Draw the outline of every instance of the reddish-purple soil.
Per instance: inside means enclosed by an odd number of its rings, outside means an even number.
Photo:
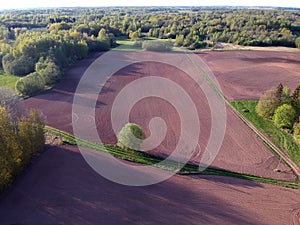
[[[201,134],[199,140],[200,152],[202,152],[206,145],[211,134],[211,122],[210,109],[206,98],[201,89],[196,87],[195,82],[183,72],[171,66],[163,64],[151,62],[133,64],[119,71],[108,80],[99,96],[96,108],[96,122],[98,133],[104,143],[111,144],[116,143],[116,136],[112,130],[111,119],[111,108],[115,98],[125,85],[139,78],[149,76],[158,76],[168,78],[180,85],[192,98],[197,108],[201,127]],[[279,173],[274,170],[280,162],[265,146],[228,108],[227,111],[227,123],[225,137],[221,148],[216,158],[212,164],[213,166],[239,172],[280,179],[294,179],[295,177],[289,168],[282,164],[278,165],[283,172]],[[67,71],[64,80],[53,89],[23,102],[26,108],[36,108],[40,110],[45,117],[48,125],[70,132],[72,132],[72,125],[71,120],[73,95],[79,80],[87,67],[98,55],[80,62]],[[168,128],[166,137],[162,143],[151,152],[157,154],[167,156],[174,150],[180,135],[180,117],[172,105],[164,100],[152,97],[149,97],[137,103],[133,108],[130,115],[130,121],[140,124],[146,132],[146,135],[150,135],[148,128],[150,119],[154,117],[160,117],[164,119]],[[218,56],[222,57],[224,53],[205,53],[203,56],[207,62],[218,61]],[[224,71],[235,70],[232,65],[229,69],[227,64],[224,63]],[[254,60],[244,60],[244,65],[252,65]],[[191,161],[199,162],[200,156],[194,156]],[[260,52],[256,52],[258,58],[261,53],[261,57],[268,53]],[[238,55],[238,52],[226,52],[226,54],[232,53]],[[224,80],[220,79],[221,87]],[[241,56],[247,54],[242,51]],[[164,90],[169,93],[172,90]],[[215,60],[209,59],[214,56]],[[243,90],[239,88],[240,94]],[[217,70],[212,66],[212,70]],[[256,54],[251,52],[252,56]],[[87,126],[87,135],[89,131]],[[219,74],[218,79],[222,76]],[[292,60],[291,65],[294,65]]]
[[[254,99],[258,99],[263,92],[281,83],[290,87],[292,90],[300,84],[300,53],[292,52],[264,51],[214,51],[212,52],[199,53],[199,56],[206,62],[217,78],[225,95],[229,100]]]
[[[69,224],[226,224],[300,224],[300,191],[271,185],[262,184],[228,177],[209,176],[189,177],[176,175],[162,183],[145,187],[127,187],[106,180],[92,170],[85,162],[76,147],[61,146],[51,148],[40,156],[13,185],[10,189],[0,196],[0,225],[20,224],[24,225]],[[226,96],[230,99],[248,99],[257,98],[264,90],[281,82],[294,88],[299,80],[299,54],[274,52],[234,52],[212,52],[200,54],[216,75]],[[115,97],[124,86],[137,78],[151,75],[166,77],[181,85],[193,99],[197,107],[201,125],[201,134],[199,141],[201,150],[206,146],[211,128],[211,118],[207,100],[201,90],[194,88],[194,83],[182,72],[172,67],[149,63],[143,63],[129,66],[115,74],[105,86],[105,91],[100,94],[96,110],[96,122],[99,135],[107,143],[115,143],[116,139],[110,125],[110,110]],[[278,165],[278,160],[231,111],[227,108],[227,125],[224,141],[219,153],[212,165],[230,170],[281,179],[293,179],[294,177],[289,168],[281,164],[282,173],[276,173],[272,170]],[[53,89],[23,102],[25,108],[35,108],[41,111],[49,125],[72,133],[72,103],[75,89],[85,70],[99,55],[97,54],[78,63],[70,68],[62,82]],[[164,119],[168,127],[166,139],[152,153],[163,155],[171,153],[178,140],[180,125],[179,116],[173,106],[165,101],[153,97],[142,100],[134,106],[130,115],[131,121],[139,123],[149,136],[148,123],[153,116],[158,116]],[[198,162],[200,158],[195,156],[191,161]]]
[[[145,187],[131,187],[119,185],[104,179],[90,168],[79,153],[76,147],[66,146],[52,147],[33,162],[23,175],[18,178],[11,188],[0,196],[0,225],[7,225],[16,224],[20,225],[77,224],[91,225],[98,224],[227,224],[270,224],[274,225],[291,224],[300,224],[300,205],[299,190],[288,189],[276,186],[261,184],[229,177],[210,176],[190,177],[176,175],[162,183]]]

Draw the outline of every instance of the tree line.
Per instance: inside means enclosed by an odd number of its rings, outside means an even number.
[[[5,94],[0,96],[0,160],[0,191],[7,187],[12,182],[13,178],[21,172],[28,164],[31,158],[43,149],[45,141],[44,138],[44,124],[37,113],[38,112],[32,111],[27,116],[23,115],[18,117],[13,112],[13,108],[8,106],[13,106],[15,102],[15,98],[12,96],[7,96],[7,90],[0,90],[0,92]]]
[[[256,107],[256,112],[263,118],[272,120],[277,127],[287,130],[293,133],[295,137],[300,135],[300,85],[292,92],[290,88],[281,84],[279,84],[276,88],[272,88],[268,90],[261,96],[259,101]]]
[[[15,11],[7,11],[0,16],[0,24],[2,28],[0,33],[0,37],[4,36],[7,38],[16,38],[19,34],[28,30],[58,25],[63,29],[75,29],[79,32],[96,36],[102,26],[109,32],[117,36],[125,35],[129,37],[152,37],[176,40],[177,45],[181,45],[192,48],[200,48],[208,44],[214,44],[217,42],[225,42],[243,45],[258,46],[285,46],[296,47],[295,43],[300,31],[300,14],[298,10],[266,9],[243,9],[227,8],[223,9],[199,8],[148,8],[85,8],[55,9]]]
[[[19,93],[26,96],[30,96],[50,85],[51,86],[61,78],[64,68],[77,61],[84,58],[90,53],[96,51],[104,51],[116,45],[115,38],[125,36],[135,41],[147,37],[173,40],[177,46],[182,46],[192,49],[215,46],[219,42],[227,42],[241,45],[264,46],[281,46],[300,47],[300,13],[296,10],[285,10],[241,9],[227,8],[223,9],[199,8],[159,8],[70,8],[52,9],[14,10],[0,12],[0,64],[6,73],[21,76],[16,86]]]
[[[86,57],[90,53],[96,51],[104,51],[109,49],[113,44],[111,36],[106,31],[104,28],[100,29],[99,30],[96,36],[79,32],[75,29],[69,29],[69,25],[64,22],[53,24],[43,31],[39,31],[35,30],[22,33],[12,42],[8,43],[0,43],[0,48],[2,63],[2,67],[5,73],[23,77],[16,83],[16,88],[19,93],[25,96],[30,96],[44,89],[44,87],[52,85],[61,79],[64,68],[77,61]]]

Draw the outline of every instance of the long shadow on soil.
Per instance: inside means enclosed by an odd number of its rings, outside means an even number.
[[[270,57],[266,58],[241,58],[241,60],[250,62],[258,64],[256,63],[283,63],[294,64],[298,65],[300,64],[300,60],[294,59],[288,59],[277,57]]]
[[[200,172],[199,170],[199,174],[193,174],[189,175],[189,174],[182,176],[190,176],[196,178],[210,180],[216,182],[225,184],[234,185],[245,187],[250,187],[248,188],[255,187],[262,187],[262,185],[258,183],[245,179],[241,179],[235,178],[228,176],[210,175],[204,174],[200,174]],[[161,153],[157,154],[155,154],[153,155],[158,156],[164,159],[168,158],[170,156],[169,155]],[[231,171],[227,171],[222,168],[214,166],[209,166],[208,168],[219,170],[223,170],[222,171],[231,173]],[[190,161],[190,163],[196,166],[199,166],[199,162],[195,161]]]
[[[20,176],[10,189],[0,196],[0,225],[13,224],[90,224],[172,224],[257,224],[256,217],[241,209],[237,210],[232,204],[210,194],[206,190],[201,191],[201,186],[205,186],[205,181],[176,176],[162,183],[145,187],[131,187],[119,185],[103,178],[89,167],[74,147],[52,147],[38,158],[27,170],[24,175]],[[256,186],[248,182],[237,179],[232,179],[233,184],[239,186]],[[226,185],[225,179],[216,177],[212,179],[207,177],[209,183],[222,182]]]

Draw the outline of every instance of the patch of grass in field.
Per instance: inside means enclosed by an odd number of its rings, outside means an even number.
[[[21,78],[19,77],[5,74],[3,70],[0,70],[0,87],[9,87],[14,89],[15,87],[16,82]]]
[[[128,37],[118,37],[116,41],[116,42],[118,46],[116,49],[121,51],[137,51],[142,50],[141,47],[135,45],[135,41],[131,41],[133,40],[126,38]],[[115,50],[113,47],[112,50]]]
[[[291,134],[277,128],[272,121],[264,119],[257,114],[255,110],[256,104],[257,106],[258,101],[250,100],[244,100],[240,101],[235,101],[230,104],[234,107],[241,113],[250,121],[251,121],[256,128],[264,134],[278,147],[288,154],[293,161],[300,167],[300,148],[299,144],[295,143],[295,142]],[[250,112],[242,112],[243,109],[248,109]]]
[[[139,51],[144,50],[140,47],[135,45],[135,41],[132,40],[126,37],[118,37],[116,41],[116,42],[118,46],[117,50],[132,51]],[[147,38],[142,38],[144,39],[140,41],[144,41],[151,40],[156,41],[167,42],[171,40],[167,39],[162,39],[150,37],[145,37]],[[187,51],[186,48],[178,47],[172,47],[172,50],[170,51],[177,52],[183,52]],[[113,47],[112,50],[115,50]],[[171,41],[174,42],[172,39]]]
[[[62,138],[63,142],[67,144],[80,146],[95,150],[109,153],[115,157],[126,160],[146,165],[155,165],[156,167],[182,175],[212,175],[233,177],[247,180],[260,183],[264,183],[278,185],[285,187],[296,189],[300,189],[298,181],[293,182],[260,177],[247,174],[243,174],[229,171],[221,169],[211,168],[209,167],[202,171],[200,171],[199,166],[195,164],[187,164],[183,165],[177,161],[169,160],[165,161],[163,165],[158,166],[157,164],[163,160],[165,160],[164,158],[147,153],[134,150],[126,151],[120,147],[114,146],[105,145],[92,142],[79,138],[78,138],[73,135],[59,130],[46,125],[45,130],[61,138]]]

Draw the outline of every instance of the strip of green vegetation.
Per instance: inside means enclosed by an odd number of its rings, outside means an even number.
[[[119,37],[116,39],[116,43],[118,47],[117,50],[120,51],[118,50],[125,51],[135,51],[142,50],[140,45],[136,44],[138,43],[134,41],[130,39],[129,39],[126,37]],[[110,49],[113,50],[115,50],[115,48]]]
[[[143,50],[141,44],[142,46],[142,41],[151,41],[170,42],[174,42],[174,40],[164,39],[155,38],[151,37],[143,38],[143,39],[139,41],[135,41],[126,37],[119,37],[116,39],[116,43],[118,47],[119,48],[113,48],[110,50],[133,51],[141,51]],[[186,48],[178,47],[173,46],[171,50],[169,51],[176,52],[182,52],[186,51]]]
[[[115,157],[126,160],[147,165],[153,165],[165,170],[177,173],[183,175],[211,175],[226,176],[238,178],[261,183],[266,183],[271,184],[278,185],[289,188],[300,189],[299,183],[297,181],[295,182],[285,181],[266,178],[245,174],[242,174],[225,170],[212,168],[209,167],[202,171],[198,165],[193,164],[189,164],[183,165],[178,162],[170,160],[165,161],[164,165],[156,165],[165,159],[148,153],[132,150],[126,151],[123,149],[116,146],[103,145],[85,140],[74,136],[70,134],[48,126],[45,127],[46,131],[51,133],[57,136],[62,138],[64,143],[84,147],[95,150],[109,153]],[[182,169],[178,169],[182,167]]]
[[[254,100],[240,100],[238,101],[231,102],[231,105],[237,109],[241,113],[261,132],[267,136],[274,144],[288,154],[293,161],[300,167],[300,147],[293,139],[292,135],[276,127],[273,122],[268,120],[264,119],[257,114],[255,108],[258,102]],[[243,109],[248,109],[250,112],[243,112]]]
[[[16,83],[20,78],[21,77],[10,75],[5,74],[3,70],[0,70],[0,87],[9,87],[15,89],[15,85]]]

